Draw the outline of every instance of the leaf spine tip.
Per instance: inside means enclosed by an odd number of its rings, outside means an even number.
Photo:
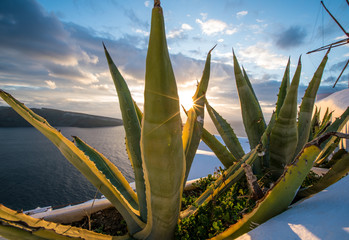
[[[154,0],[154,8],[157,7],[161,7],[160,4],[160,0]]]
[[[212,54],[211,53],[215,48],[217,45],[216,43],[213,48],[210,50],[208,54]]]

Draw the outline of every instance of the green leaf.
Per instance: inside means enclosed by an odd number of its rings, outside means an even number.
[[[254,97],[258,102],[258,100],[253,88],[248,76],[243,66],[242,67],[243,75],[245,79],[245,80],[254,96]]]
[[[201,139],[202,132],[204,120],[204,112],[205,96],[208,86],[210,74],[210,69],[211,53],[214,48],[212,48],[207,55],[206,61],[202,77],[198,85],[195,93],[193,97],[193,107],[188,111],[187,116],[188,116],[187,121],[183,128],[182,139],[186,162],[186,171],[184,180],[184,184],[185,184],[190,171],[193,160]]]
[[[321,191],[339,180],[346,175],[349,171],[349,153],[347,153],[343,155],[320,180],[313,185],[307,188],[303,189],[302,189],[298,192],[297,197],[302,198],[315,194]]]
[[[298,139],[297,122],[297,105],[298,87],[300,79],[301,69],[301,62],[299,58],[299,62],[296,71],[289,89],[283,104],[280,110],[279,116],[277,116],[275,124],[271,132],[270,139],[270,168],[272,175],[275,180],[281,175],[283,171],[285,166],[293,160],[294,153],[296,148]]]
[[[329,51],[328,51],[317,69],[311,81],[308,86],[301,103],[298,118],[298,141],[297,146],[295,152],[295,156],[300,151],[308,140],[311,126],[311,119],[313,111],[316,95],[322,78],[323,72],[327,62],[328,56]]]
[[[88,156],[90,160],[94,162],[99,171],[101,171],[105,176],[118,190],[123,196],[130,204],[135,209],[139,210],[138,201],[137,196],[127,181],[118,168],[103,155],[76,136],[73,136],[75,145]]]
[[[310,141],[315,138],[315,136],[316,128],[320,125],[319,118],[320,112],[320,108],[319,110],[315,104],[315,110],[311,121],[311,125],[309,135],[308,141]]]
[[[206,102],[206,108],[217,130],[218,131],[227,147],[234,157],[235,159],[239,159],[243,157],[245,154],[239,141],[236,135],[230,125],[219,113],[215,111],[215,109],[210,106],[208,102]]]
[[[349,120],[349,107],[347,107],[347,108],[340,117],[335,120],[326,130],[325,133],[334,132],[340,132]],[[323,149],[315,161],[316,164],[318,165],[322,163],[326,158],[324,156],[328,151],[329,147],[330,149],[331,147],[337,138],[336,137],[332,137],[325,141],[324,141],[323,145],[324,145]]]
[[[78,169],[101,193],[105,195],[108,199],[117,209],[124,218],[127,223],[130,232],[139,231],[144,224],[138,217],[139,211],[132,208],[132,207],[106,177],[103,173],[98,170],[94,162],[93,162],[79,149],[70,141],[54,128],[49,125],[45,119],[37,115],[23,104],[18,101],[9,94],[1,90],[0,91],[0,95],[12,108],[46,137],[58,148],[68,161]]]
[[[138,118],[140,126],[141,125],[143,116],[143,114],[141,110],[135,101],[134,100],[134,105]]]
[[[250,87],[251,85],[248,80],[248,78],[245,78],[242,73],[234,52],[233,51],[234,65],[234,70],[236,83],[239,96],[242,114],[243,121],[246,133],[248,137],[251,149],[258,145],[261,137],[265,130],[266,126],[263,114],[260,107],[259,103]]]
[[[39,240],[47,239],[58,240],[83,239],[107,240],[118,239],[128,239],[124,237],[114,238],[111,236],[101,234],[68,225],[62,225],[57,223],[45,221],[45,220],[33,218],[27,215],[10,209],[0,204],[0,235],[10,239],[18,240],[16,239]]]
[[[225,168],[229,168],[231,166],[237,161],[238,161],[227,149],[220,141],[218,141],[216,137],[210,133],[204,128],[203,127],[202,138],[202,139],[205,143],[214,153],[224,166]]]
[[[278,117],[281,108],[283,104],[290,84],[290,59],[289,57],[288,61],[284,74],[279,91],[278,97],[276,105],[276,114]]]
[[[204,105],[206,100],[205,98],[209,82],[210,74],[211,53],[214,49],[216,45],[208,52],[202,77],[198,85],[195,93],[193,97],[192,97],[194,105],[193,106],[198,116],[199,115],[203,115],[204,113]]]
[[[325,133],[328,127],[331,126],[331,121],[333,113],[333,111],[331,112],[329,112],[329,108],[327,108],[325,114],[322,119],[320,123],[317,127],[316,131],[314,135],[314,137],[320,136],[321,134]],[[319,114],[320,116],[320,113]]]
[[[136,110],[131,94],[127,85],[124,79],[117,68],[109,54],[106,48],[103,44],[110,71],[112,77],[117,91],[121,113],[125,130],[127,151],[132,165],[134,170],[135,178],[135,183],[138,197],[139,201],[139,205],[141,216],[142,221],[146,221],[147,211],[146,204],[145,187],[142,164],[140,145],[141,131],[139,117],[140,117]]]
[[[175,79],[170,60],[168,50],[165,34],[165,29],[162,9],[157,1],[152,11],[151,29],[149,39],[149,46],[146,60],[144,113],[143,118],[141,140],[141,149],[142,153],[144,174],[146,185],[147,208],[148,212],[147,223],[146,227],[140,232],[134,235],[135,238],[148,239],[172,239],[174,236],[174,230],[177,224],[183,187],[185,172],[185,162],[182,139],[182,128],[180,114],[179,101]]]

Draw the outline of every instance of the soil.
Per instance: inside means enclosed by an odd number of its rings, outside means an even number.
[[[76,222],[74,222],[70,225],[90,230],[97,232],[114,236],[119,235],[125,235],[127,232],[127,227],[125,222],[121,215],[114,207],[109,207],[111,208],[104,209],[92,214],[90,218],[86,217],[80,221]]]

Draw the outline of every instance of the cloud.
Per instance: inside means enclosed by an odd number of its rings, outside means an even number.
[[[46,80],[45,82],[48,86],[50,89],[55,89],[56,87],[56,86],[55,82],[50,80]]]
[[[150,5],[150,1],[145,1],[144,3],[145,7],[149,7]]]
[[[135,26],[141,27],[142,28],[147,29],[149,28],[149,24],[148,21],[144,21],[139,18],[132,9],[125,9],[124,12],[127,17],[131,20],[131,24]]]
[[[104,42],[109,52],[129,86],[132,95],[141,107],[143,103],[143,99],[147,38],[143,32],[134,32],[134,35],[124,35],[118,39],[72,23],[63,23],[53,14],[48,14],[34,1],[10,0],[12,1],[0,1],[1,7],[0,29],[2,34],[0,36],[0,88],[11,93],[28,106],[37,107],[47,107],[116,117],[120,117],[120,112],[117,106],[117,95],[109,71],[101,42]],[[212,105],[229,120],[241,119],[238,98],[234,78],[231,53],[219,53],[218,48],[214,52],[211,68],[210,82],[207,96]],[[195,92],[196,81],[201,79],[205,61],[180,54],[170,55],[179,91],[191,95]],[[242,62],[253,63],[266,69],[282,69],[286,66],[287,58],[270,51],[266,43],[259,43],[237,53]],[[281,76],[263,70],[258,82],[254,68],[248,73],[258,96],[262,103],[262,108],[268,111],[275,102]],[[203,26],[210,22],[215,26],[222,26],[218,32],[206,28],[208,35],[227,34],[234,30],[222,21],[203,18],[199,20]],[[181,32],[177,37],[173,29],[174,39],[184,37],[193,27],[184,22],[177,30]],[[133,29],[144,29],[141,23]],[[13,2],[15,6],[5,7]],[[203,57],[201,52],[197,57]],[[6,104],[0,100],[0,105]]]
[[[141,29],[136,29],[135,32],[143,35],[144,36],[149,36],[150,33],[147,31],[145,31]]]
[[[52,13],[47,13],[36,1],[14,1],[0,1],[0,52],[0,88],[11,93],[29,106],[36,107],[48,107],[74,111],[111,116],[119,116],[118,109],[115,105],[116,92],[110,76],[102,45],[104,41],[116,64],[125,75],[130,86],[143,85],[144,77],[144,66],[146,50],[138,47],[145,43],[145,36],[140,37],[125,35],[121,38],[116,40],[107,39],[94,31],[72,23],[63,23]],[[84,105],[82,101],[78,102],[79,99],[91,99],[91,95],[96,100],[95,104]],[[74,105],[66,99],[75,98]],[[102,100],[110,98],[114,98],[114,102]],[[136,89],[135,96],[143,90]],[[102,106],[96,102],[107,102]],[[55,89],[57,94],[52,94],[52,89]],[[4,101],[0,101],[0,105],[4,105]]]
[[[218,33],[222,33],[227,28],[227,24],[226,23],[219,20],[212,19],[205,21],[199,20],[201,19],[196,19],[196,21],[200,26],[204,34],[209,35],[213,35]]]
[[[233,28],[231,29],[227,29],[225,32],[225,34],[230,35],[232,35],[237,32],[237,28]]]
[[[206,13],[200,13],[200,14],[202,18],[202,20],[206,20],[208,16],[208,14]]]
[[[267,49],[268,45],[270,44],[259,42],[255,45],[253,45],[243,49],[238,52],[238,54],[242,57],[242,61],[251,62],[263,68],[271,70],[274,69],[278,69],[283,68],[286,66],[288,58],[284,56],[274,53]]]
[[[94,74],[87,71],[83,71],[80,67],[69,66],[55,65],[48,64],[47,67],[49,73],[47,74],[51,77],[53,77],[59,79],[69,79],[75,82],[76,81],[83,84],[89,84],[99,82],[97,78]]]
[[[277,46],[283,49],[288,49],[294,47],[296,47],[304,43],[305,37],[306,39],[307,34],[306,30],[303,27],[299,26],[292,26],[282,31],[275,36],[275,42]]]
[[[196,23],[197,23],[200,25],[201,29],[204,34],[209,35],[224,34],[231,35],[238,31],[234,28],[229,28],[229,27],[225,22],[218,20],[214,19],[210,19],[206,21],[204,20],[196,19]]]
[[[192,30],[193,28],[188,24],[184,23],[183,25],[182,23],[181,29],[186,30]]]
[[[348,60],[343,60],[345,61],[342,61],[332,65],[330,68],[330,71],[342,71],[347,61]]]
[[[241,11],[237,13],[236,16],[238,18],[240,18],[247,15],[248,13],[248,11]]]
[[[34,0],[22,1],[15,0],[11,1],[1,1],[0,15],[2,16],[0,20],[0,43],[1,41],[0,50],[6,54],[14,56],[20,54],[28,58],[39,60],[54,62],[58,64],[69,65],[76,65],[78,61],[76,56],[74,56],[74,45],[69,44],[66,39],[69,39],[69,33],[64,29],[64,25],[53,15],[46,14],[42,8]]]
[[[182,24],[180,29],[171,30],[167,35],[167,38],[170,39],[175,38],[179,39],[183,39],[187,38],[187,35],[184,33],[187,31],[189,31],[193,29],[189,24],[183,23],[185,24]]]

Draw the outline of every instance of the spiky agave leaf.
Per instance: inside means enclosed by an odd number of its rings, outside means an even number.
[[[281,175],[284,170],[284,167],[292,161],[293,157],[297,144],[298,139],[297,122],[297,105],[298,87],[300,79],[301,67],[301,60],[299,59],[298,65],[296,71],[289,89],[286,95],[286,97],[278,115],[274,126],[271,132],[270,139],[270,168],[272,175],[275,180]]]
[[[202,139],[207,146],[211,149],[224,166],[226,168],[228,168],[234,164],[239,159],[236,159],[220,141],[218,141],[216,137],[209,132],[204,128],[202,134]]]
[[[214,153],[224,166],[226,168],[228,168],[236,162],[237,160],[220,141],[216,140],[218,139],[203,127],[201,138],[204,142]],[[183,110],[188,117],[188,111],[182,106]]]
[[[185,172],[185,163],[182,139],[182,130],[178,97],[177,88],[169,56],[165,34],[165,29],[162,9],[159,1],[155,1],[152,13],[151,27],[148,50],[146,61],[145,88],[144,95],[145,99],[141,138],[141,146],[144,175],[146,186],[147,208],[148,213],[147,218],[147,225],[143,230],[135,235],[136,238],[147,239],[172,239],[174,236],[174,232],[178,219]]]
[[[344,153],[341,157],[331,168],[320,180],[308,188],[302,189],[297,193],[297,197],[300,198],[308,197],[309,196],[317,193],[321,191],[339,180],[346,175],[349,171],[349,153]]]
[[[217,130],[218,131],[227,147],[234,157],[235,159],[239,159],[243,157],[245,154],[239,141],[236,135],[228,122],[212,107],[211,107],[209,103],[207,101],[206,106],[206,108]]]
[[[118,190],[130,204],[134,208],[138,210],[139,208],[138,202],[138,198],[136,194],[130,186],[126,179],[117,167],[102,154],[100,153],[78,137],[74,136],[73,137],[75,145],[88,156],[90,160],[94,162],[99,170],[104,173],[106,177]]]
[[[195,93],[193,97],[193,105],[190,109],[187,114],[188,117],[183,129],[182,136],[183,146],[185,155],[186,163],[186,170],[184,182],[185,183],[189,174],[194,157],[200,142],[201,137],[203,128],[204,118],[204,113],[205,95],[207,91],[209,81],[210,73],[210,69],[211,53],[215,46],[208,52],[202,77],[198,85]]]
[[[20,239],[31,240],[42,240],[46,239],[57,240],[62,240],[81,239],[89,240],[93,239],[98,240],[125,240],[130,239],[129,236],[114,237],[67,225],[58,224],[56,223],[34,218],[27,215],[10,209],[0,204],[0,235],[1,235],[7,238],[16,240]]]
[[[45,119],[36,114],[9,94],[1,90],[0,91],[0,95],[12,108],[46,137],[57,147],[69,162],[73,165],[103,194],[104,194],[117,209],[125,220],[131,233],[138,231],[145,225],[139,218],[139,211],[134,209],[116,188],[96,166],[96,164],[92,161],[78,148],[58,131],[49,125]]]
[[[329,49],[322,61],[318,67],[312,79],[307,88],[301,103],[299,112],[298,117],[298,141],[294,156],[298,154],[298,152],[302,149],[304,145],[308,140],[310,131],[312,114],[313,112],[314,104],[317,93],[322,77],[323,72],[328,58]]]
[[[242,116],[245,129],[246,133],[248,137],[251,149],[258,145],[260,139],[266,128],[265,120],[258,101],[255,96],[251,89],[251,85],[248,81],[248,78],[245,78],[241,71],[240,67],[234,52],[233,51],[234,67],[235,79],[240,101]]]
[[[125,131],[126,139],[126,146],[130,161],[134,170],[135,178],[135,183],[137,191],[139,202],[139,207],[142,221],[146,221],[147,213],[145,190],[145,186],[143,173],[141,153],[140,146],[141,130],[139,118],[131,94],[127,85],[124,79],[117,68],[109,54],[104,44],[103,44],[111,75],[115,85],[119,101],[120,108],[122,115],[123,123]]]
[[[290,84],[290,59],[289,57],[288,61],[283,77],[280,87],[278,95],[278,97],[276,105],[276,114],[278,117],[281,108],[283,104]]]
[[[349,107],[347,107],[347,108],[340,117],[335,120],[325,131],[325,133],[334,132],[340,132],[349,120]],[[332,151],[328,151],[329,148],[334,147],[333,144],[336,140],[338,138],[334,137],[331,137],[331,138],[324,142],[323,144],[325,145],[322,150],[321,152],[315,161],[316,165],[320,165],[327,157]]]
[[[329,108],[327,108],[325,113],[322,119],[319,123],[319,124],[315,130],[315,132],[313,138],[314,138],[324,133],[327,129],[332,124],[331,121],[333,113],[333,111],[331,111],[330,113]],[[320,117],[320,112],[319,115]]]
[[[258,101],[257,97],[251,83],[247,74],[243,66],[242,65],[243,76],[245,79],[245,80],[254,96],[254,98]]]
[[[315,105],[315,110],[310,124],[311,124],[308,140],[309,141],[310,141],[315,138],[315,134],[316,130],[320,124],[320,119],[319,121],[320,117],[319,118],[321,109],[317,109],[319,108]]]

